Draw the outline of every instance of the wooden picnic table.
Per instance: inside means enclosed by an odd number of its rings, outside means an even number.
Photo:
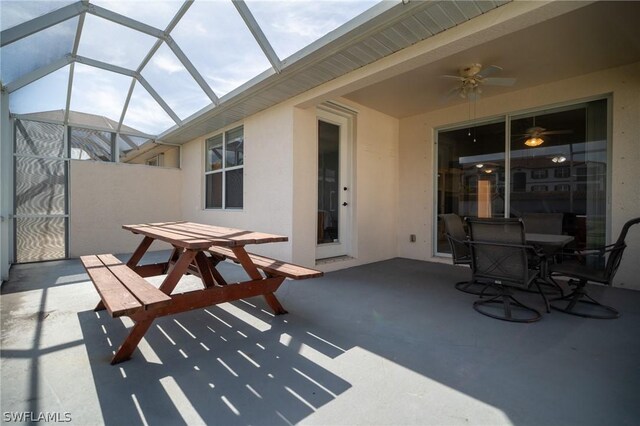
[[[323,276],[320,271],[250,253],[245,250],[246,245],[288,241],[286,236],[187,222],[165,222],[122,226],[124,229],[144,237],[125,265],[111,254],[82,256],[81,260],[101,298],[95,310],[107,309],[113,317],[128,316],[136,323],[112,359],[113,364],[129,359],[155,318],[255,296],[262,295],[275,314],[287,313],[274,294],[286,278],[301,279]],[[171,244],[173,249],[167,262],[143,265],[138,264],[155,240]],[[228,284],[216,266],[222,261],[227,259],[239,263],[249,277],[247,281]],[[182,293],[172,294],[182,276],[188,274],[201,277],[203,288]],[[144,278],[159,275],[167,275],[158,289]]]

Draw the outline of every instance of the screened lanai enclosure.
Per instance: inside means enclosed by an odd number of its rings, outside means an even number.
[[[3,128],[3,158],[13,158],[13,164],[2,164],[5,205],[12,204],[12,227],[3,221],[3,247],[9,247],[11,261],[20,263],[69,257],[69,161],[82,160],[175,168],[181,167],[181,143],[239,120],[275,104],[507,3],[503,1],[451,2],[418,2],[365,0],[343,1],[261,1],[247,0],[147,1],[95,1],[1,1],[1,64]],[[207,207],[242,207],[241,201],[228,199],[232,191],[242,191],[242,169],[222,172],[208,165]],[[243,155],[242,128],[236,128],[240,135],[235,148],[213,149],[209,156]],[[379,26],[396,23],[394,29]],[[251,96],[261,89],[263,96]]]
[[[48,420],[81,424],[211,424],[238,425],[501,424],[636,425],[638,421],[640,291],[640,213],[640,1],[400,0],[0,0],[0,221],[1,423],[31,423]],[[495,320],[520,318],[510,294],[538,315],[527,325]],[[574,309],[590,297],[611,315],[604,317]],[[494,223],[514,231],[479,236],[473,231]],[[486,315],[477,308],[497,300],[504,317]],[[476,247],[490,244],[501,258],[476,256]],[[485,281],[498,285],[475,295],[462,291]],[[455,242],[467,242],[469,256],[458,256]]]
[[[180,148],[163,137],[205,111],[215,108],[268,76],[282,72],[313,48],[313,43],[353,18],[372,8],[371,17],[392,6],[396,2],[358,1],[338,4],[334,2],[284,2],[202,1],[2,1],[1,74],[3,94],[13,121],[4,123],[3,137],[13,138],[15,192],[14,201],[14,259],[17,263],[68,258],[68,223],[69,215],[68,160],[83,160],[129,163],[178,168],[180,164]]]

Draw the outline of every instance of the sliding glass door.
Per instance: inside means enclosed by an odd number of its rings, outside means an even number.
[[[577,247],[605,244],[606,238],[607,206],[608,129],[607,99],[519,115],[507,116],[501,121],[486,123],[470,128],[457,128],[438,131],[437,145],[437,213],[455,213],[463,217],[523,217],[533,214],[545,214],[558,220],[558,232],[574,236]],[[444,234],[443,224],[436,222],[437,253],[450,253]]]
[[[504,120],[470,127],[466,127],[443,131],[438,134],[438,164],[437,185],[438,213],[455,213],[462,217],[503,217],[505,209],[505,157],[504,153],[505,135],[505,127]],[[450,253],[444,234],[444,224],[439,219],[437,230],[437,252]]]

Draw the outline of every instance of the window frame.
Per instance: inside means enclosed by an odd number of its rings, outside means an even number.
[[[203,158],[203,181],[202,202],[203,210],[222,211],[244,211],[244,168],[245,164],[244,159],[244,145],[242,150],[241,161],[239,165],[231,166],[227,166],[227,148],[228,142],[232,142],[235,138],[228,140],[228,135],[241,130],[242,134],[242,143],[244,144],[244,124],[227,128],[205,138],[203,142],[203,149],[204,153]],[[238,170],[242,170],[241,207],[231,207],[227,206],[227,172],[232,172]],[[215,174],[220,174],[222,178],[221,181],[221,206],[209,207],[207,204],[207,176]],[[207,170],[208,166],[208,142],[221,136],[222,143],[221,167],[218,169]]]
[[[530,176],[532,180],[539,180],[548,179],[549,175],[548,170],[546,169],[535,169],[530,171]]]
[[[145,165],[149,166],[158,167],[164,167],[164,153],[160,153],[156,155],[145,160]]]
[[[561,102],[539,105],[535,107],[516,109],[488,116],[482,118],[444,124],[432,127],[431,131],[433,143],[431,147],[432,153],[432,189],[434,196],[432,200],[432,214],[433,219],[430,225],[431,233],[431,252],[433,257],[451,257],[450,253],[438,251],[438,197],[437,199],[439,174],[438,167],[438,140],[440,132],[462,129],[504,120],[505,124],[505,170],[511,170],[510,145],[511,121],[525,114],[535,114],[551,110],[555,112],[572,109],[579,105],[602,100],[606,101],[607,145],[607,167],[604,177],[605,181],[604,188],[606,192],[605,240],[607,244],[612,242],[611,224],[612,220],[612,166],[613,122],[613,93],[603,93],[581,98],[573,99]],[[510,191],[505,191],[505,213],[511,204],[511,196]],[[576,182],[578,192],[581,187],[587,186],[585,182]],[[510,181],[504,186],[510,186],[512,182]],[[529,192],[526,187],[524,192]]]

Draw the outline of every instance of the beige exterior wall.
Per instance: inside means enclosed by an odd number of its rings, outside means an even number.
[[[397,188],[398,184],[398,144],[399,120],[376,111],[341,99],[342,104],[356,111],[354,137],[351,162],[352,166],[351,199],[351,238],[353,242],[350,253],[351,259],[319,264],[317,268],[328,271],[396,257],[396,225],[398,218]],[[293,224],[294,245],[293,260],[298,263],[309,265],[315,264],[317,205],[317,139],[316,107],[304,109],[296,108],[294,112],[294,203]]]
[[[615,239],[626,220],[640,216],[640,178],[640,66],[640,62],[632,65],[611,69],[511,93],[501,96],[482,98],[477,104],[477,118],[490,117],[508,113],[603,95],[612,94],[612,131],[610,203],[611,221],[610,240]],[[398,256],[426,260],[433,260],[432,234],[434,214],[434,128],[468,121],[468,105],[461,105],[403,119],[400,123],[400,147],[399,204],[406,207],[401,209],[398,224]],[[636,260],[640,251],[640,229],[636,226],[630,233],[627,240],[628,248],[615,280],[615,285],[640,289],[640,264]],[[410,243],[408,235],[412,233],[419,235],[417,243]]]
[[[291,259],[292,213],[293,157],[292,148],[293,110],[290,105],[280,105],[272,108],[248,118],[244,122],[228,126],[225,131],[244,123],[245,150],[244,155],[244,208],[240,210],[204,210],[204,141],[218,132],[193,140],[183,146],[183,167],[182,206],[184,219],[204,223],[259,231],[289,236],[291,241],[250,247],[252,251],[284,259]]]
[[[316,107],[302,109],[294,107],[301,99],[294,99],[248,118],[244,123],[245,141],[244,210],[204,210],[204,141],[216,133],[189,142],[183,146],[183,219],[286,235],[290,238],[289,242],[251,247],[253,251],[310,266],[315,265],[315,248],[317,209],[317,140]],[[397,187],[398,165],[398,120],[362,106],[350,104],[357,112],[353,163],[355,168],[351,207],[354,211],[352,234],[357,243],[352,248],[353,259],[320,265],[320,269],[329,270],[396,257]]]
[[[180,170],[125,164],[88,161],[71,161],[69,191],[70,195],[69,252],[70,258],[86,254],[109,253],[131,253],[141,241],[141,237],[122,229],[121,225],[149,222],[173,221],[182,219],[180,196],[182,177]],[[167,249],[171,246],[155,243],[150,250]]]
[[[204,140],[213,134],[191,141],[183,146],[183,169],[178,170],[109,163],[71,162],[71,256],[101,252],[131,252],[139,239],[121,230],[121,224],[149,221],[188,220],[288,235],[290,242],[252,247],[253,251],[311,266],[315,264],[315,249],[317,182],[317,141],[316,106],[324,97],[315,90],[231,125],[226,130],[243,123],[245,134],[244,205],[242,210],[204,210]],[[432,230],[434,211],[433,165],[433,140],[435,128],[468,120],[468,108],[465,104],[399,120],[358,104],[339,98],[339,102],[356,111],[353,151],[353,181],[351,186],[352,240],[351,259],[321,264],[318,268],[328,271],[400,256],[431,261],[449,261],[433,257]],[[616,237],[625,221],[640,214],[640,186],[636,184],[640,167],[640,64],[634,64],[494,97],[484,97],[477,103],[477,119],[610,94],[613,101],[612,109],[611,222],[610,238]],[[630,260],[640,251],[640,233],[635,228],[628,238],[629,249],[617,276],[616,285],[640,289],[632,277],[640,275],[640,265]],[[410,234],[417,234],[417,243],[409,242]]]

